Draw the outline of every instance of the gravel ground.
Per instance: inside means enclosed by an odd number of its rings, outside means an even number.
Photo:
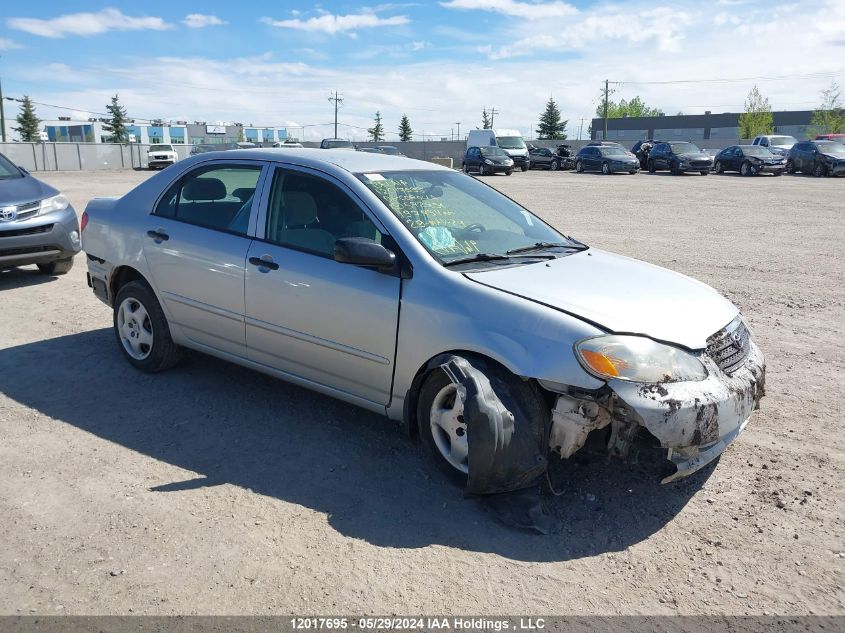
[[[845,556],[843,415],[845,339],[843,180],[790,177],[628,175],[610,176],[533,172],[487,180],[560,228],[588,243],[686,273],[717,288],[742,308],[768,361],[767,396],[746,431],[713,467],[676,484],[660,487],[653,462],[609,463],[588,454],[554,465],[550,475],[563,494],[551,501],[566,526],[561,534],[543,537],[507,529],[429,470],[417,447],[385,419],[247,370],[196,354],[166,375],[142,376],[121,359],[110,330],[111,313],[85,285],[85,259],[63,278],[44,278],[32,268],[0,273],[0,527],[0,613],[85,614],[449,613],[500,614],[845,614]],[[148,176],[143,172],[46,173],[42,178],[65,192],[80,213],[92,195],[120,195]]]

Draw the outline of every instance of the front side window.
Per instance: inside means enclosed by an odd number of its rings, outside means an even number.
[[[269,200],[265,238],[270,242],[333,258],[335,240],[346,237],[365,237],[381,243],[383,236],[359,205],[336,185],[323,178],[291,170],[278,168],[275,173]]]
[[[212,229],[242,234],[246,234],[255,190],[262,168],[258,166],[233,165],[220,164],[212,166],[204,166],[189,173],[171,186],[155,209],[155,215],[161,216]]]
[[[0,154],[0,179],[4,180],[18,178],[22,178],[22,175],[15,165],[4,156]]]
[[[506,255],[508,250],[532,246],[539,242],[570,244],[570,240],[522,207],[497,191],[473,178],[456,172],[439,171],[397,171],[358,174],[359,179],[379,197],[424,247],[442,263],[480,253]]]

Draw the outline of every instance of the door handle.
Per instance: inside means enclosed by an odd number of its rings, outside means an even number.
[[[279,270],[279,264],[274,262],[270,257],[265,255],[261,258],[257,257],[250,257],[248,261],[251,264],[260,268],[261,267],[267,268],[273,270]]]
[[[147,236],[157,241],[165,241],[169,240],[169,235],[168,235],[162,231],[156,230],[147,230]]]

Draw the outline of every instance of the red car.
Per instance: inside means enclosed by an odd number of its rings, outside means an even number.
[[[821,134],[816,136],[814,140],[827,140],[845,144],[845,134],[841,133],[834,133],[830,134]]]

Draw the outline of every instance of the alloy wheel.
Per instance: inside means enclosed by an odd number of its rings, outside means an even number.
[[[142,303],[133,297],[127,297],[120,305],[118,312],[117,324],[121,342],[126,352],[133,358],[137,360],[144,360],[149,356],[153,348],[154,340],[154,333],[149,315]]]
[[[465,474],[469,474],[468,454],[467,426],[463,417],[464,406],[460,398],[455,385],[450,383],[442,388],[436,395],[432,403],[430,414],[430,422],[431,434],[439,453],[448,464],[458,471]]]

